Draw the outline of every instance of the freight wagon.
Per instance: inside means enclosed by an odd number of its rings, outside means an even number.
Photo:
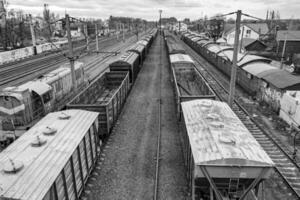
[[[131,52],[135,52],[135,53],[139,54],[139,62],[142,64],[146,56],[146,49],[144,45],[136,43],[136,44],[133,45],[128,48],[127,51]]]
[[[140,69],[139,64],[140,66],[139,54],[135,52],[133,52],[127,51],[127,52],[120,56],[116,61],[112,62],[109,66],[110,71],[127,71],[129,72],[129,76],[130,82],[131,83],[133,84],[137,77],[138,73]]]
[[[42,119],[33,127],[17,140],[0,153],[0,184],[1,188],[0,193],[0,199],[37,200],[65,200],[63,199],[73,200],[78,199],[90,174],[94,167],[99,153],[96,147],[100,144],[99,140],[98,123],[98,113],[79,110],[66,110],[66,111],[50,113]]]
[[[177,113],[179,120],[181,117],[181,102],[197,99],[215,99],[216,97],[214,92],[199,72],[197,71],[193,61],[189,58],[190,59],[184,59],[184,57],[190,57],[187,55],[176,54],[170,56],[170,60],[172,68],[176,100],[177,108]]]
[[[226,103],[206,99],[204,100],[195,100],[182,103],[185,130],[182,135],[184,143],[184,157],[187,168],[187,176],[193,200],[198,199],[208,200],[213,199],[221,200],[226,199],[244,199],[250,192],[257,197],[257,193],[253,192],[254,187],[259,192],[259,186],[264,180],[268,178],[273,170],[274,164],[267,154],[252,135],[243,124]]]
[[[99,128],[101,135],[101,139],[109,134],[119,115],[130,90],[129,76],[128,72],[121,72],[107,72],[102,76],[95,80],[85,89],[80,93],[72,100],[67,104],[66,109],[80,109],[98,112],[99,114]]]

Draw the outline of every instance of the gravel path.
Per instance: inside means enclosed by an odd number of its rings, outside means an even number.
[[[153,195],[155,172],[155,162],[157,139],[157,135],[159,130],[158,123],[159,83],[160,63],[159,65],[160,51],[160,37],[156,38],[153,44],[128,98],[121,114],[112,134],[108,140],[99,162],[90,179],[82,199],[105,200],[126,199],[130,200],[135,199],[153,199]],[[180,146],[178,128],[176,120],[174,99],[166,55],[162,55],[162,83],[161,87],[162,91],[162,116],[161,121],[162,129],[160,178],[159,187],[159,199],[185,199],[187,187],[187,182],[184,174],[183,157]],[[163,52],[165,52],[165,48],[162,44]]]

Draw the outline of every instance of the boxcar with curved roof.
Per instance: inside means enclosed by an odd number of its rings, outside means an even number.
[[[98,155],[97,146],[99,145],[98,126],[98,113],[79,110],[66,110],[66,111],[50,113],[29,130],[21,137],[0,153],[0,199],[37,200],[60,200],[65,199],[74,200],[79,198],[88,177],[95,164]]]
[[[188,176],[193,195],[193,199],[197,199],[201,198],[206,199],[213,195],[219,200],[227,198],[229,199],[245,197],[249,191],[255,187],[264,180],[268,178],[274,165],[272,161],[256,140],[226,103],[207,99],[205,100],[195,100],[181,103],[183,112],[185,129],[184,138],[184,154],[186,163],[188,170]]]

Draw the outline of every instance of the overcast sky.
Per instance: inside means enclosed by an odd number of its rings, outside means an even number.
[[[48,4],[51,11],[62,15],[66,12],[75,17],[99,18],[106,19],[111,15],[116,16],[122,16],[137,17],[149,20],[157,20],[159,16],[158,12],[159,8],[163,10],[162,17],[169,17],[173,16],[179,19],[189,18],[192,19],[198,19],[205,15],[209,17],[221,12],[223,14],[241,9],[245,13],[262,18],[266,18],[266,10],[279,10],[281,18],[300,18],[300,0],[6,0],[10,3],[8,8],[21,9],[28,13],[35,15],[42,12],[44,3]]]

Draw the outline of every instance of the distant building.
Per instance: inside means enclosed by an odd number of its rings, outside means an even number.
[[[300,31],[293,31],[285,30],[281,30],[277,32],[277,36],[276,38],[278,46],[277,47],[277,53],[279,53],[281,55],[283,51],[284,42],[286,41],[286,45],[284,53],[284,57],[289,61],[293,56],[295,54],[300,53]]]
[[[173,30],[178,31],[187,31],[188,29],[188,28],[187,24],[186,24],[182,22],[179,22],[173,25]]]
[[[241,24],[240,30],[240,34],[239,38],[241,41],[241,38],[249,38],[257,40],[262,37],[269,33],[269,29],[266,23],[248,23],[246,24]],[[226,39],[228,44],[232,45],[234,44],[235,32],[235,24],[225,24],[223,35],[223,39],[224,37]]]
[[[258,40],[250,38],[243,38],[243,41],[242,39],[241,44],[242,48],[246,50],[247,51],[264,51],[267,47],[264,43]]]

